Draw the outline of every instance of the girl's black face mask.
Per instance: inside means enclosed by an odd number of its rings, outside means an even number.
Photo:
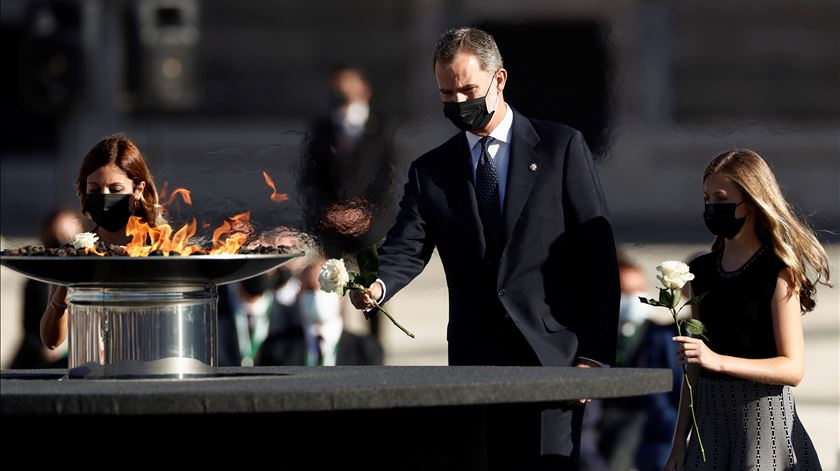
[[[100,194],[87,194],[83,212],[88,213],[97,225],[110,232],[115,232],[125,227],[132,213],[130,209],[130,204],[131,194]]]
[[[737,206],[744,202],[739,203],[706,203],[703,216],[705,223],[710,232],[716,236],[732,239],[739,233],[746,220],[746,216],[742,218],[736,218],[735,213]]]
[[[460,102],[444,102],[444,114],[455,126],[464,131],[476,131],[484,129],[491,120],[495,112],[488,112],[487,108],[486,99],[492,86],[492,80],[490,86],[484,96],[471,100]]]

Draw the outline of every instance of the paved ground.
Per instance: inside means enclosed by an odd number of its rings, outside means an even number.
[[[829,246],[835,289],[822,289],[818,301],[818,308],[805,317],[806,363],[805,379],[795,390],[799,415],[814,441],[825,470],[837,470],[840,457],[840,360],[840,285],[840,246]],[[435,256],[423,274],[397,296],[389,305],[390,311],[417,336],[412,340],[390,325],[383,326],[388,365],[446,365],[445,333],[447,318],[447,293],[442,267]],[[16,348],[20,333],[19,307],[23,278],[4,268],[0,272],[0,334],[0,364],[7,367]],[[663,260],[682,260],[705,248],[699,245],[638,244],[625,247],[628,255],[648,270],[649,286],[656,286],[654,267]],[[351,324],[357,325],[364,322],[354,311],[349,311],[347,317]]]

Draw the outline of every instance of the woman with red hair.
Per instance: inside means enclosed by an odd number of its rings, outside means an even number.
[[[115,134],[99,141],[83,159],[75,185],[83,214],[91,218],[95,225],[94,231],[101,241],[107,244],[125,245],[129,241],[125,228],[131,216],[139,216],[142,221],[153,227],[165,223],[161,215],[157,191],[145,159],[133,141],[123,134]],[[41,339],[48,348],[55,349],[66,339],[67,323],[66,287],[53,285],[50,289],[49,300],[40,323]]]

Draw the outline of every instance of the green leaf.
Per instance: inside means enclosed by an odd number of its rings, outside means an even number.
[[[644,303],[657,307],[663,307],[663,305],[658,301],[654,299],[640,298],[641,299],[645,299]]]
[[[639,301],[644,304],[652,304],[650,300],[644,297],[638,297]]]
[[[709,339],[704,335],[706,333],[706,329],[702,322],[696,319],[689,319],[684,321],[684,324],[687,332],[693,336],[698,336],[702,337],[707,340]]]
[[[687,305],[694,305],[699,304],[702,300],[708,293],[702,293],[702,294],[695,296],[689,300],[686,304]]]
[[[660,291],[659,298],[660,305],[666,307],[670,307],[674,306],[673,295],[669,289],[661,288],[658,290]]]
[[[379,257],[375,246],[371,246],[360,251],[356,254],[356,259],[360,272],[365,275],[369,274],[378,275],[379,265]]]
[[[681,290],[673,290],[673,295],[671,307],[677,308],[675,307],[678,306],[680,300],[682,296]]]
[[[365,287],[368,287],[375,282],[378,277],[377,273],[373,273],[367,272],[369,273],[362,273],[356,278],[356,282]]]

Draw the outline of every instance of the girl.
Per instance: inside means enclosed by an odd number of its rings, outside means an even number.
[[[736,149],[717,156],[708,166],[703,177],[706,225],[716,237],[710,253],[699,257],[689,264],[695,277],[691,283],[689,296],[706,293],[700,304],[692,307],[692,316],[699,319],[706,325],[708,341],[689,337],[677,337],[679,362],[688,366],[690,382],[694,386],[695,412],[706,455],[704,463],[696,436],[687,441],[691,426],[687,386],[683,386],[679,414],[670,455],[665,470],[821,470],[820,465],[812,443],[797,416],[790,387],[800,384],[804,369],[804,346],[801,315],[813,309],[817,283],[830,286],[828,257],[811,230],[796,218],[781,192],[772,171],[757,153],[744,149]],[[806,264],[813,270],[813,279],[806,272]]]

